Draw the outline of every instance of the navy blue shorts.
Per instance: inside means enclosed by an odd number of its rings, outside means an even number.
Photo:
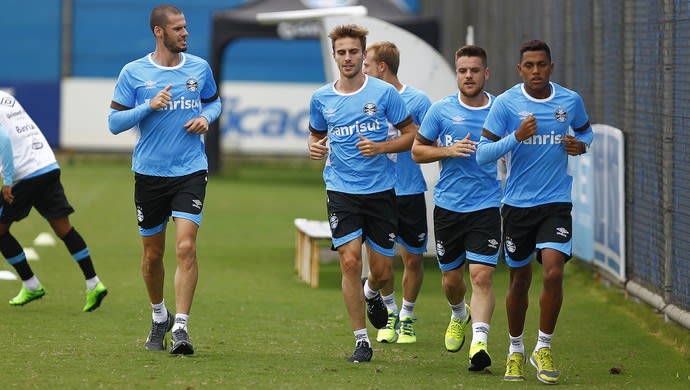
[[[397,242],[404,247],[409,253],[421,255],[426,252],[428,233],[425,198],[423,193],[411,195],[397,196],[398,232]]]
[[[566,261],[570,259],[572,252],[572,218],[571,213],[572,203],[552,203],[528,208],[521,208],[508,205],[504,205],[501,212],[503,220],[503,240],[505,251],[505,260],[507,265],[513,268],[521,267],[529,263],[533,253],[537,250],[537,261],[541,263],[540,250],[546,248],[558,250],[566,256]]]
[[[57,169],[41,175],[27,179],[21,180],[12,186],[12,192],[14,196],[14,200],[12,204],[7,204],[0,195],[0,200],[2,207],[0,214],[0,222],[4,224],[9,224],[21,220],[29,215],[31,209],[34,208],[46,219],[51,220],[66,217],[75,211],[67,200],[60,178],[60,170]]]
[[[498,207],[484,209],[472,212],[462,213],[449,210],[436,206],[434,210],[434,227],[437,257],[440,269],[445,272],[458,268],[463,265],[466,259],[471,263],[476,263],[495,267],[498,261],[501,235],[501,220],[500,211]]]
[[[386,256],[393,256],[397,229],[397,216],[395,191],[392,189],[387,191],[371,194],[350,194],[334,191],[327,191],[327,206],[332,238],[333,247],[337,248],[359,237],[363,237],[364,241],[374,250]]]
[[[207,172],[206,170],[179,177],[163,177],[143,175],[135,173],[135,202],[139,232],[144,236],[154,235],[162,230],[169,217],[188,219],[200,226],[207,182]]]

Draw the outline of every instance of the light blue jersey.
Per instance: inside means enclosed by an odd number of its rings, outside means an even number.
[[[536,99],[528,95],[521,82],[497,97],[485,121],[484,128],[502,140],[494,142],[482,136],[478,146],[477,159],[480,164],[491,162],[496,160],[505,154],[508,168],[506,187],[503,203],[517,207],[529,207],[558,202],[571,202],[571,193],[572,177],[567,173],[568,156],[561,141],[571,128],[578,140],[588,145],[592,142],[593,134],[582,99],[577,93],[551,82],[551,95],[544,99]],[[537,133],[528,139],[518,143],[515,133],[520,124],[529,114],[533,114],[537,123]]]
[[[209,168],[202,135],[188,132],[183,125],[189,120],[204,115],[210,124],[218,117],[221,109],[216,86],[211,69],[206,61],[194,55],[181,53],[181,62],[175,67],[164,67],[154,63],[150,54],[125,65],[121,71],[115,87],[113,102],[131,109],[123,111],[111,110],[109,121],[111,131],[116,134],[133,126],[139,131],[139,137],[133,151],[132,162],[132,170],[137,173],[146,175],[168,177],[178,177]],[[171,85],[172,100],[164,110],[153,111],[148,102],[167,85]]]
[[[397,196],[411,195],[423,193],[427,190],[426,182],[420,167],[412,158],[411,151],[406,151],[395,154],[397,180],[395,186],[395,191]],[[429,98],[421,91],[409,86],[405,85],[400,94],[412,116],[414,122],[419,125],[422,121],[427,111],[432,104]],[[396,137],[399,135],[399,130],[393,128]]]
[[[448,210],[465,213],[493,207],[500,207],[501,191],[501,184],[497,177],[496,163],[492,164],[479,165],[473,155],[467,158],[461,157],[440,159],[440,175],[434,191],[434,204]],[[447,147],[463,139],[469,132],[471,141],[479,141],[484,121],[494,100],[491,94],[484,92],[490,101],[483,107],[472,107],[462,103],[459,92],[435,102],[428,111],[419,130],[419,134],[429,142],[438,142],[439,147]]]
[[[327,132],[330,151],[325,164],[323,175],[327,190],[342,192],[352,194],[370,194],[393,189],[396,181],[395,164],[384,154],[368,157],[363,156],[356,145],[360,140],[360,135],[374,142],[384,142],[388,135],[388,122],[398,125],[405,123],[410,116],[404,101],[396,89],[387,82],[365,75],[365,81],[360,89],[352,93],[344,94],[335,89],[334,83],[330,83],[315,91],[311,97],[309,121],[311,131],[323,133]]]

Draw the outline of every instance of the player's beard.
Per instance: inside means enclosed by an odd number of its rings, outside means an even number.
[[[174,40],[170,39],[167,33],[164,32],[164,42],[163,40],[164,45],[170,52],[175,53],[185,52],[187,49],[187,47],[179,47]]]

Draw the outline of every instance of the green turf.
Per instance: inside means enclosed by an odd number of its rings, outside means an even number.
[[[19,308],[0,303],[3,357],[0,361],[0,388],[54,389],[105,388],[233,389],[237,388],[322,389],[450,389],[543,388],[530,365],[524,383],[503,383],[507,346],[506,318],[503,303],[507,278],[505,266],[499,266],[495,276],[497,304],[488,345],[494,362],[488,374],[468,373],[467,345],[455,355],[444,350],[443,337],[450,311],[440,289],[440,275],[434,259],[428,259],[424,285],[416,308],[418,343],[411,345],[375,345],[373,362],[355,365],[345,361],[353,349],[353,338],[340,291],[340,275],[337,263],[322,264],[319,289],[312,289],[298,279],[294,271],[294,217],[325,218],[325,199],[319,163],[286,161],[246,164],[235,161],[209,182],[203,222],[199,237],[200,278],[190,319],[190,334],[197,353],[189,358],[145,351],[143,345],[151,320],[150,310],[139,268],[141,248],[133,206],[133,182],[128,160],[116,157],[61,157],[66,192],[77,211],[70,219],[88,242],[99,275],[110,291],[101,308],[91,313],[81,313],[84,302],[84,279],[60,241],[55,247],[35,247],[41,259],[31,264],[47,291],[45,298]],[[572,263],[566,269],[566,296],[553,343],[555,360],[562,373],[560,386],[588,389],[690,389],[690,331],[666,322],[645,305],[633,303],[621,291],[596,284],[588,268]],[[50,229],[35,212],[12,229],[15,235],[26,248],[37,234]],[[540,275],[535,274],[525,336],[528,350],[534,347]],[[173,309],[174,236],[169,228],[166,289],[167,306]],[[0,297],[6,301],[19,290],[20,282],[0,281]],[[396,262],[396,277],[400,283],[400,266]],[[610,374],[612,368],[620,370],[620,374]]]

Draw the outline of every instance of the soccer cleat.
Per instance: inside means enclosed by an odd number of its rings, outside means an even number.
[[[37,289],[31,290],[23,286],[22,287],[19,292],[16,296],[9,300],[9,304],[15,306],[22,306],[30,302],[41,298],[45,295],[45,291],[42,285],[39,285]]]
[[[556,370],[554,366],[550,348],[541,348],[538,350],[533,352],[530,358],[530,362],[537,370],[537,377],[542,383],[549,384],[557,384],[559,381],[560,371]]]
[[[100,281],[92,291],[86,290],[86,303],[83,308],[83,312],[90,312],[98,308],[103,300],[106,296],[108,292],[106,288]]]
[[[161,351],[165,350],[165,335],[172,327],[174,320],[173,316],[168,310],[168,316],[166,321],[162,323],[152,321],[151,328],[145,344],[145,350]]]
[[[370,362],[373,354],[373,351],[369,344],[366,340],[360,340],[356,342],[356,347],[353,353],[348,359],[349,362],[355,363],[366,362]]]
[[[384,328],[388,321],[388,310],[384,303],[380,293],[378,291],[377,294],[374,298],[368,299],[365,296],[365,300],[367,308],[367,316],[370,322],[375,328],[380,329]],[[368,278],[362,278],[362,285],[364,286]]]
[[[491,365],[491,358],[488,352],[488,348],[486,343],[479,341],[470,346],[469,355],[469,364],[468,371],[482,371]]]
[[[407,344],[416,343],[417,339],[416,338],[416,334],[414,326],[416,319],[407,316],[400,321],[400,333],[397,342],[399,344]]]
[[[467,326],[471,319],[470,310],[469,305],[466,304],[467,318],[463,321],[452,318],[451,319],[446,331],[445,336],[445,346],[448,352],[456,352],[460,350],[464,344],[465,340],[465,330]]]
[[[183,328],[180,328],[172,332],[171,338],[172,346],[170,352],[171,354],[182,355],[192,355],[194,352],[193,346],[189,338],[187,331]]]
[[[386,343],[394,343],[398,338],[398,331],[400,322],[399,319],[398,314],[388,309],[388,318],[386,326],[383,328],[378,330],[377,336],[376,338],[377,342]]]
[[[508,356],[506,364],[506,371],[503,380],[506,381],[524,381],[524,363],[525,357],[523,353],[517,352],[513,352]]]

